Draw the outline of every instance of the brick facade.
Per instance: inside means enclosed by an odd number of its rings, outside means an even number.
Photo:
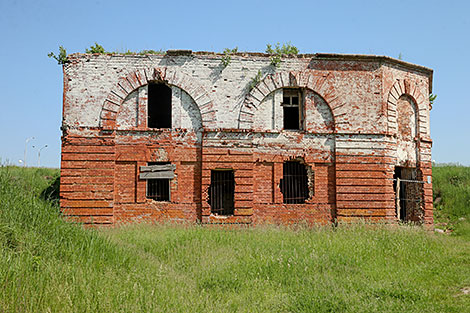
[[[257,53],[240,53],[232,55],[230,64],[224,68],[218,53],[168,51],[166,55],[105,55],[73,54],[64,68],[64,89],[61,173],[61,208],[66,215],[84,223],[109,224],[136,221],[170,220],[209,223],[321,223],[344,222],[362,219],[395,222],[400,219],[432,224],[431,146],[429,116],[430,107],[428,96],[432,88],[432,70],[386,57],[372,56],[321,54],[284,57],[278,69],[271,65],[269,55]],[[149,128],[149,104],[156,96],[149,91],[152,84],[163,85],[171,89],[171,128]],[[150,182],[143,173],[148,169],[150,177],[172,177],[155,183],[170,199],[160,200],[149,195]],[[233,183],[214,183],[214,175],[233,176]],[[286,166],[290,162],[302,170],[298,173],[289,173]],[[231,213],[219,214],[215,208],[221,205]],[[175,170],[159,172],[166,166],[161,164],[171,164]],[[296,126],[289,130],[284,127],[293,121]],[[289,194],[299,198],[289,202]]]

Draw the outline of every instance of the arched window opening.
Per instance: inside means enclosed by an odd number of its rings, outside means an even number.
[[[170,87],[162,83],[150,83],[148,86],[148,128],[172,128],[172,105],[171,101],[172,95],[172,91]]]
[[[397,110],[398,116],[397,120],[398,128],[398,139],[406,141],[413,141],[417,134],[418,122],[417,124],[416,104],[410,96],[404,94],[398,99],[397,104]]]

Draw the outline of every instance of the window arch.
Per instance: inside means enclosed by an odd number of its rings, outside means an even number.
[[[215,127],[215,111],[213,103],[203,85],[190,76],[180,71],[171,69],[165,67],[149,68],[140,69],[130,73],[126,77],[121,77],[113,88],[109,92],[103,104],[100,116],[100,127],[107,130],[111,130],[116,128],[116,121],[122,105],[129,95],[140,88],[145,86],[154,81],[164,82],[169,85],[177,87],[188,92],[188,96],[192,98],[198,109],[203,127]]]
[[[410,96],[404,94],[399,97],[397,104],[397,116],[398,138],[405,141],[413,141],[417,133],[418,126],[417,113],[417,109],[416,104]]]
[[[334,110],[343,106],[344,104],[341,99],[336,93],[335,88],[331,83],[327,76],[316,75],[311,71],[292,71],[288,72],[284,72],[268,75],[250,90],[247,94],[240,108],[238,120],[238,128],[247,129],[251,129],[258,128],[258,124],[256,120],[256,115],[261,113],[257,112],[260,107],[262,107],[264,102],[268,99],[276,98],[276,91],[285,88],[299,88],[306,91],[310,90],[319,95],[324,101],[328,109],[331,116],[331,121],[329,127],[333,130],[327,132],[335,132],[337,123],[347,124],[343,117],[339,117],[340,121],[334,120],[337,118]]]
[[[334,132],[334,119],[333,114],[327,102],[318,94],[311,89],[300,87],[288,87],[277,89],[272,92],[261,101],[253,117],[253,130],[269,130],[280,131],[284,130],[293,131],[300,130],[308,133],[325,134],[330,134]]]
[[[387,102],[388,118],[388,130],[389,134],[395,135],[399,133],[398,128],[398,101],[401,96],[405,95],[414,103],[417,123],[417,135],[427,137],[429,136],[429,102],[428,98],[424,96],[419,87],[414,82],[407,79],[397,79],[390,89]]]

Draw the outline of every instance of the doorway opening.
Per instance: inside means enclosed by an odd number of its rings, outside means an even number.
[[[404,222],[415,222],[419,223],[423,221],[424,213],[422,208],[423,206],[423,181],[419,179],[419,171],[415,168],[399,167],[395,167],[394,178],[393,183],[395,195],[395,206],[397,219]]]

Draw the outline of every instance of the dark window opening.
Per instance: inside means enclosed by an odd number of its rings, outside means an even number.
[[[296,130],[300,129],[299,126],[299,108],[298,106],[296,107],[284,107],[284,129],[289,130]]]
[[[396,167],[394,174],[394,180],[393,184],[395,195],[395,206],[397,219],[404,221],[421,222],[423,217],[422,206],[422,187],[424,182],[418,179],[418,172],[416,168]]]
[[[283,104],[282,102],[284,117],[284,129],[289,130],[298,130],[302,129],[302,104],[300,100],[301,98],[301,90],[297,89],[283,89]]]
[[[280,188],[283,195],[283,202],[290,204],[298,204],[305,203],[305,200],[309,198],[308,177],[307,170],[305,165],[297,161],[288,161],[283,164],[283,177],[281,181]]]
[[[148,128],[171,128],[172,122],[172,105],[171,103],[172,91],[170,87],[164,84],[160,83],[150,83],[148,86]]]
[[[146,194],[147,198],[152,199],[156,201],[170,201],[170,179],[166,178],[154,178],[150,179],[147,179],[147,192]],[[149,162],[148,164],[149,166],[154,165],[161,165],[170,164],[170,162]]]
[[[169,180],[170,179],[148,179],[147,182],[147,198],[152,199],[156,201],[170,201]]]
[[[212,214],[223,215],[234,215],[234,191],[235,187],[234,174],[233,170],[211,170],[211,183],[209,189],[209,197],[208,201],[210,205]]]
[[[299,99],[298,95],[293,95],[295,96],[291,96],[291,104],[294,105],[298,105],[299,103]]]

